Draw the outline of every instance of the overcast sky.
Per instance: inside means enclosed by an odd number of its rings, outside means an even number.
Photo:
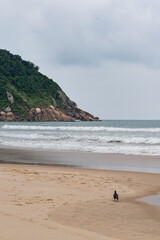
[[[31,61],[40,67],[40,71],[57,82],[70,98],[77,103],[79,107],[103,119],[160,119],[160,0],[44,0],[0,0],[0,48],[9,50],[12,53],[21,55],[23,59]]]

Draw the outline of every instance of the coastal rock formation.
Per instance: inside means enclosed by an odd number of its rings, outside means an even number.
[[[76,103],[70,100],[70,99],[63,91],[57,83],[45,76],[39,72],[39,68],[34,64],[28,61],[22,60],[20,56],[11,54],[11,53],[5,50],[0,50],[0,121],[96,121],[100,120],[89,113],[82,110],[78,108]]]
[[[0,114],[0,121],[34,121],[38,122],[45,121],[63,121],[67,122],[72,121],[98,121],[99,119],[88,113],[80,109],[75,105],[74,107],[71,107],[67,105],[65,105],[65,112],[63,112],[57,109],[52,105],[49,106],[51,107],[43,108],[32,108],[29,113],[29,117],[14,115],[12,111],[11,113],[11,108],[9,107],[6,108],[5,111],[1,111]]]
[[[55,107],[51,105],[50,107],[46,108],[35,108],[31,109],[30,114],[29,112],[30,117],[30,121],[74,121],[74,119],[66,115],[62,112],[55,109]]]
[[[78,121],[76,120],[83,121],[98,121],[99,119],[84,111],[76,107],[67,109],[68,104],[67,106],[66,104],[66,109],[65,113],[61,111],[56,109],[53,105],[49,105],[51,106],[47,108],[35,108],[31,109],[30,114],[29,112],[30,117],[29,121]]]
[[[9,92],[7,90],[7,97],[11,104],[14,104],[14,100],[13,95]]]
[[[0,121],[15,121],[16,120],[14,114],[11,112],[2,112],[4,111],[0,112]]]

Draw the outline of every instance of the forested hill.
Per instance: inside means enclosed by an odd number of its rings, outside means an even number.
[[[76,120],[89,121],[99,120],[90,114],[78,108],[76,104],[72,101],[69,98],[62,90],[57,83],[47,77],[39,72],[39,67],[31,62],[22,60],[22,58],[18,55],[12,55],[9,51],[5,50],[0,50],[0,121],[74,121]]]

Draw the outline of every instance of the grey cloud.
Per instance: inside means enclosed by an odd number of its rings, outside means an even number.
[[[9,0],[1,3],[1,7],[0,26],[2,35],[1,44],[5,48],[18,52],[34,60],[42,58],[53,64],[86,65],[99,65],[108,60],[114,60],[136,62],[142,63],[152,67],[159,67],[160,57],[159,36],[160,38],[160,24],[159,17],[160,5],[159,1],[143,0],[136,0],[130,1],[126,0],[98,1],[75,1],[49,0],[45,1],[39,0],[17,0],[13,1]]]

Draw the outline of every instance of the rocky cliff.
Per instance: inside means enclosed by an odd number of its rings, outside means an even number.
[[[48,78],[39,72],[39,68],[35,65],[33,63],[22,60],[20,56],[11,54],[11,53],[5,50],[0,50],[0,121],[78,121],[96,121],[100,120],[89,113],[82,110],[77,107],[76,103],[70,100],[70,99],[57,84],[53,80]]]

